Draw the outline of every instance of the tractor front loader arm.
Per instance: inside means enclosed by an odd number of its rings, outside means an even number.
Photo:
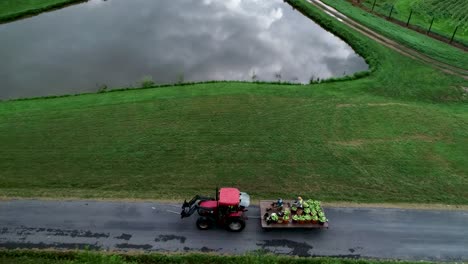
[[[188,202],[185,200],[182,206],[181,217],[182,218],[188,217],[190,216],[196,211],[200,208],[199,203],[199,202],[204,201],[210,200],[214,200],[213,198],[204,196],[197,195],[194,197]]]

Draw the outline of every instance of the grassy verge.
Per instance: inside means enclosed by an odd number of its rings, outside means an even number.
[[[416,32],[410,29],[405,28],[369,13],[366,11],[354,6],[346,0],[321,0],[325,3],[333,7],[345,15],[382,34],[403,44],[442,62],[450,64],[464,69],[468,69],[468,57],[466,52],[442,42],[431,38]]]
[[[298,194],[326,201],[437,203],[468,204],[468,147],[468,114],[463,87],[468,87],[467,81],[437,71],[428,66],[405,57],[368,39],[317,10],[302,0],[291,0],[296,7],[348,42],[371,64],[372,75],[356,80],[317,84],[307,86],[224,82],[104,93],[60,98],[1,102],[0,107],[0,196],[110,198],[188,198],[195,194],[211,194],[216,186],[236,186],[252,194],[254,199],[294,196]],[[457,62],[465,59],[458,56]]]
[[[83,2],[88,0],[0,0],[0,23],[8,22],[25,17],[39,14],[43,12],[66,6],[71,4]]]
[[[101,254],[89,252],[60,252],[38,251],[0,251],[0,264],[97,264],[157,264],[169,263],[198,264],[228,264],[232,263],[259,264],[267,263],[274,264],[294,264],[298,263],[305,264],[392,264],[396,263],[405,264],[409,264],[413,262],[393,261],[363,260],[332,258],[312,258],[288,257],[260,254],[252,254],[241,256],[225,256],[209,254],[191,254],[169,255],[158,254],[132,255]]]

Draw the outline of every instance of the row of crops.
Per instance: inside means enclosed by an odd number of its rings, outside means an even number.
[[[427,0],[425,1],[415,1],[412,8],[416,11],[427,17],[435,17],[436,19],[447,20],[448,23],[453,26],[462,26],[468,23],[468,0],[446,0],[442,1],[438,0]]]
[[[380,0],[360,0],[361,4],[370,9],[384,16],[390,16],[406,24],[409,20],[411,26],[415,26],[425,31],[430,30],[431,33],[435,33],[449,39],[455,34],[454,40],[468,46],[468,0]]]

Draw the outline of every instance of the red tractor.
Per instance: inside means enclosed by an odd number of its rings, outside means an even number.
[[[222,188],[216,191],[216,198],[206,197],[197,195],[188,202],[185,200],[182,207],[181,218],[189,217],[196,211],[198,212],[199,216],[196,223],[197,227],[202,230],[206,230],[211,228],[216,224],[224,227],[230,231],[239,232],[245,228],[245,221],[247,218],[244,214],[250,203],[250,197],[247,193],[241,192],[236,188]]]

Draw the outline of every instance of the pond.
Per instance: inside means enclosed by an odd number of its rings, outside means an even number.
[[[105,86],[111,88],[138,87],[143,79],[150,79],[159,84],[193,81],[222,80],[235,80],[284,81],[308,83],[310,79],[337,77],[368,69],[368,65],[349,45],[325,30],[281,0],[127,0],[92,0],[84,3],[10,23],[0,25],[0,99],[5,99],[89,92],[95,92]]]

